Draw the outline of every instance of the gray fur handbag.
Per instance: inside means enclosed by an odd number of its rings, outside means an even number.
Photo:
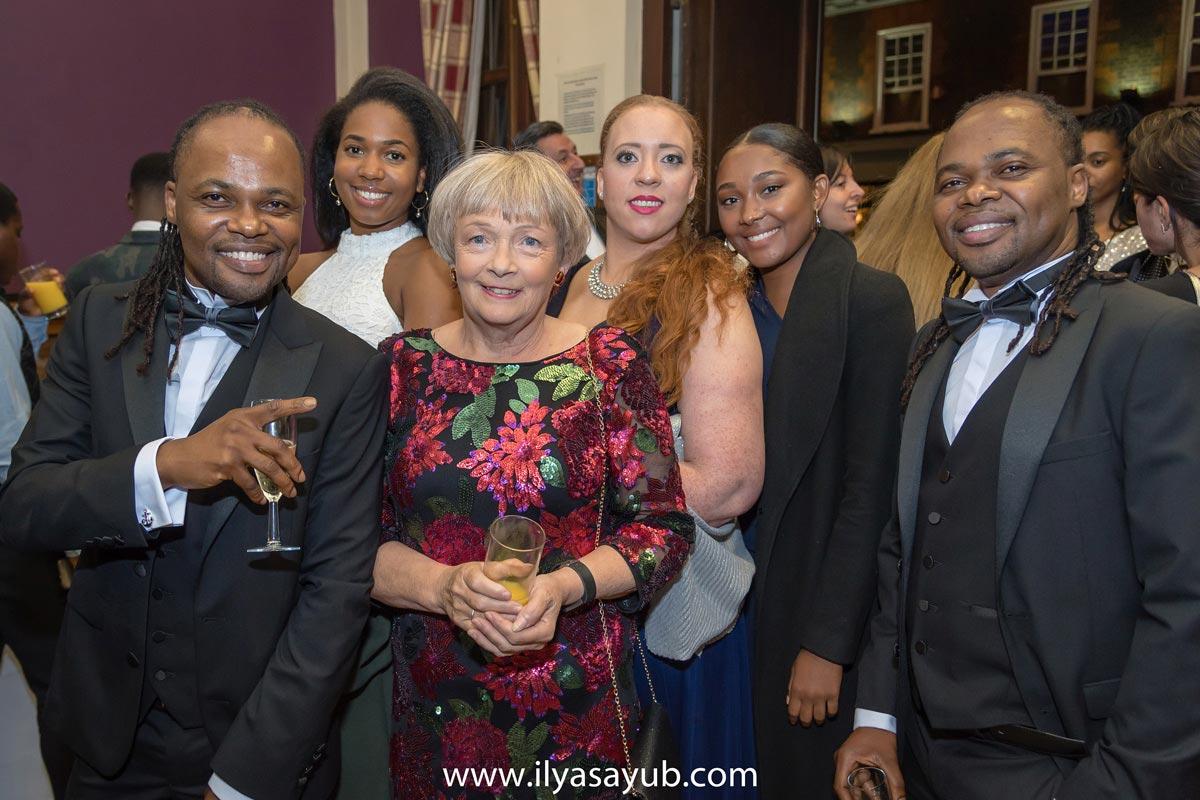
[[[684,661],[699,653],[705,646],[727,634],[735,624],[755,572],[754,560],[745,546],[737,519],[714,528],[689,509],[697,528],[692,552],[677,577],[652,603],[645,622],[645,643],[650,651],[663,658]],[[682,461],[684,454],[680,415],[674,413],[671,417],[677,455]]]

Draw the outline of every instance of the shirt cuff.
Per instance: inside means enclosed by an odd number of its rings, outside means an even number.
[[[894,734],[897,734],[897,721],[894,716],[866,709],[856,708],[854,716],[853,728],[870,727],[886,730]]]
[[[220,777],[214,773],[210,778],[208,785],[209,789],[214,793],[219,800],[253,800],[248,796],[239,792],[224,781]]]
[[[186,509],[187,491],[175,488],[164,490],[157,469],[156,460],[159,447],[172,437],[165,437],[146,444],[139,452],[134,465],[134,487],[135,517],[144,530],[149,531],[159,528],[183,525]]]

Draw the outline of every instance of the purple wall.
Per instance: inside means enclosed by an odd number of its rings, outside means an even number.
[[[424,77],[420,12],[420,0],[369,0],[369,62],[371,66],[393,66],[406,70],[419,77]]]
[[[123,0],[119,3],[44,0],[38,3],[6,2],[0,32],[0,75],[5,76],[0,115],[0,179],[17,193],[23,210],[25,254],[29,261],[43,260],[64,269],[85,255],[116,242],[132,222],[124,201],[132,161],[144,152],[168,148],[176,126],[202,103],[250,95],[272,105],[295,128],[308,149],[319,116],[335,96],[332,0],[297,3],[292,0],[207,0],[203,3],[177,3],[158,0]],[[305,244],[317,242],[309,221]]]

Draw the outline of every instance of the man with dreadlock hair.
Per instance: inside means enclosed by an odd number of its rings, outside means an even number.
[[[302,154],[294,135],[274,112],[253,100],[208,105],[183,123],[172,146],[164,236],[149,272],[138,282],[87,287],[76,298],[0,497],[0,542],[29,550],[83,550],[68,599],[45,715],[77,757],[67,794],[73,798],[211,797],[264,800],[332,796],[338,776],[334,710],[351,671],[368,610],[374,554],[378,543],[386,363],[373,349],[328,320],[294,302],[279,285],[299,254],[304,202]],[[283,536],[301,552],[248,554],[266,538],[265,498],[250,468],[268,475],[282,491]],[[262,425],[285,414],[303,414],[294,446],[263,433]]]
[[[1200,472],[1200,369],[1180,370],[1179,364],[1200,364],[1200,310],[1095,272],[1101,247],[1092,231],[1078,122],[1048,96],[1004,91],[966,105],[947,133],[938,161],[932,215],[943,245],[953,260],[941,316],[920,332],[902,393],[905,408],[894,516],[881,541],[879,603],[862,660],[854,730],[837,755],[837,792],[848,800],[847,776],[859,763],[883,766],[896,797],[954,800],[1183,798],[1200,786],[1200,566],[1200,492],[1180,491],[1178,481]]]

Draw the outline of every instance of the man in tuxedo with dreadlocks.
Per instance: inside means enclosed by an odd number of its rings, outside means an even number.
[[[905,405],[895,516],[881,540],[879,602],[860,669],[855,729],[838,754],[836,791],[847,800],[846,777],[859,763],[884,767],[895,798],[950,800],[1117,800],[1194,797],[1200,778],[1200,497],[1184,484],[1200,471],[1200,311],[1094,271],[1101,248],[1091,226],[1079,125],[1073,116],[1047,96],[1005,91],[965,106],[947,135],[939,157],[933,205],[934,224],[955,264],[947,280],[943,314],[920,332],[901,396]]]
[[[139,282],[88,287],[75,300],[0,498],[0,540],[22,549],[83,550],[68,599],[45,715],[77,757],[67,793],[72,798],[210,797],[263,800],[332,796],[337,778],[335,706],[351,672],[368,610],[371,574],[378,537],[387,366],[382,356],[323,317],[296,304],[279,285],[299,253],[304,203],[302,148],[276,113],[252,100],[208,105],[181,125],[171,152],[172,179],[165,188],[167,227],[150,271]],[[303,547],[299,553],[247,553],[266,539],[265,499],[250,469],[268,474],[281,489],[284,543]],[[261,431],[265,422],[286,414],[302,414],[294,449]],[[247,407],[257,399],[275,399],[270,405]]]

